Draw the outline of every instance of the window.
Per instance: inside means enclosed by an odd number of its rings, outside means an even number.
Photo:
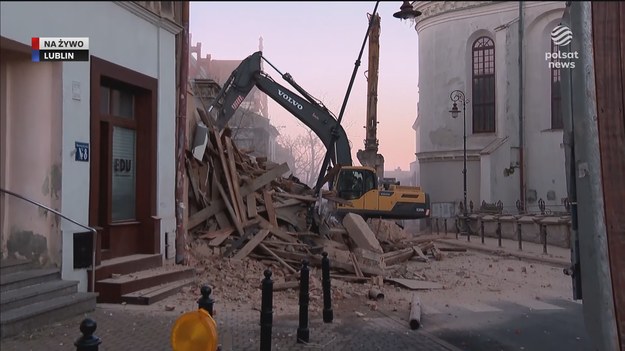
[[[472,87],[473,133],[491,133],[495,132],[495,48],[493,40],[487,37],[480,37],[473,43],[472,54]]]
[[[551,101],[551,129],[557,130],[559,129],[563,129],[563,120],[561,104],[561,91],[560,89],[561,73],[560,69],[556,63],[559,62],[559,59],[555,58],[550,62],[553,62],[550,69],[551,73],[550,75]],[[559,51],[558,46],[551,41],[551,52],[554,53]]]

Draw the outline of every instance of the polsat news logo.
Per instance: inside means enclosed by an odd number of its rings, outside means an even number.
[[[570,28],[564,25],[557,25],[551,32],[551,39],[555,45],[556,51],[552,52],[546,52],[545,59],[548,63],[549,68],[561,69],[562,68],[575,68],[575,63],[574,59],[579,59],[579,55],[577,51],[564,51],[560,48],[565,48],[569,46],[573,38],[572,32]]]
[[[32,40],[32,62],[44,62],[67,61],[71,62],[76,61],[89,61],[89,38],[55,38],[33,37]]]

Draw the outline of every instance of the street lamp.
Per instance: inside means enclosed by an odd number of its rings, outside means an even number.
[[[466,222],[467,212],[467,173],[466,164],[467,160],[466,139],[466,105],[467,101],[463,92],[459,90],[455,90],[450,94],[450,98],[453,103],[452,109],[449,111],[454,119],[458,117],[460,111],[456,102],[460,102],[462,104],[463,120],[463,184],[464,199],[463,206],[463,213]]]
[[[410,3],[410,1],[403,1],[403,3],[399,11],[393,14],[394,17],[397,18],[404,20],[411,19],[413,19],[421,15],[421,12],[417,10],[414,10],[413,6]]]

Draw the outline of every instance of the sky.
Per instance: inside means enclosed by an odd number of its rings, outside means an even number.
[[[202,55],[210,54],[214,60],[242,60],[259,49],[259,37],[263,37],[263,56],[283,73],[289,72],[296,82],[312,95],[322,101],[338,118],[368,26],[367,13],[373,13],[375,2],[211,2],[194,2],[190,2],[190,31],[193,45],[202,42]],[[392,16],[401,7],[402,1],[381,1],[377,10],[381,18],[381,23],[377,107],[379,152],[385,157],[385,170],[409,170],[409,164],[415,160],[416,135],[412,126],[416,118],[418,95],[418,47],[417,34],[411,22],[398,20]],[[367,40],[343,117],[342,124],[351,142],[354,165],[360,165],[355,153],[364,146],[367,98],[367,84],[365,73],[368,67],[368,44]],[[281,133],[292,135],[303,134],[305,130],[295,117],[269,98],[269,116],[273,125],[277,126]],[[284,87],[291,88],[270,65],[265,64],[265,72]]]

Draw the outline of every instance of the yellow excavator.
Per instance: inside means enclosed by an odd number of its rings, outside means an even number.
[[[261,65],[262,59],[275,68],[259,51],[244,59],[232,73],[209,109],[209,113],[214,107],[219,107],[216,122],[218,129],[223,130],[250,91],[256,87],[283,107],[314,132],[320,139],[329,152],[331,164],[324,178],[323,184],[328,183],[331,191],[335,193],[340,200],[336,205],[336,213],[356,213],[366,218],[403,219],[418,219],[430,217],[429,196],[421,188],[390,183],[382,184],[374,167],[353,165],[349,141],[343,128],[331,112],[318,100],[313,97],[294,81],[289,73],[281,74],[282,78],[297,90],[301,96],[279,84],[263,71]]]

